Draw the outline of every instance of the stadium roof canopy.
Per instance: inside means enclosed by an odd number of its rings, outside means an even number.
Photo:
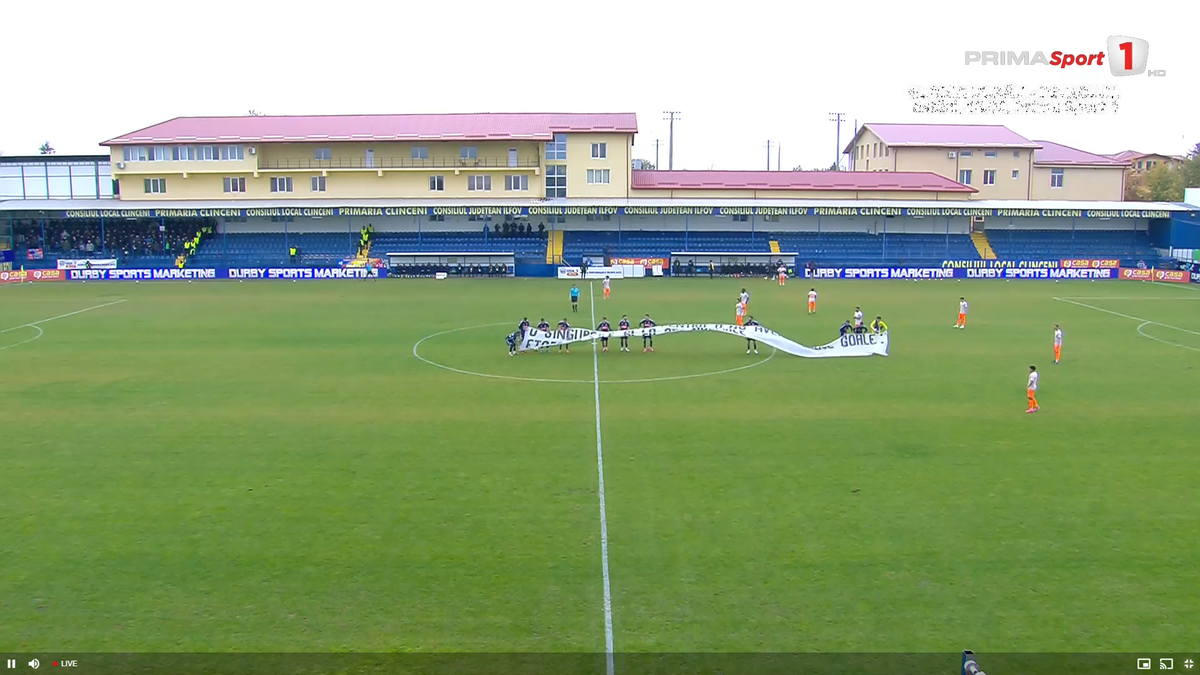
[[[149,144],[216,143],[377,142],[381,141],[530,140],[551,140],[554,133],[637,133],[635,113],[470,113],[466,114],[406,114],[384,115],[192,117],[179,117],[113,138],[101,144],[107,146]]]

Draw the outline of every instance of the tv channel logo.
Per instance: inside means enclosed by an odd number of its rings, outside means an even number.
[[[1109,36],[1107,40],[1107,55],[1111,74],[1119,77],[1140,75],[1147,72],[1149,45],[1147,40],[1126,36]],[[1148,73],[1153,76],[1165,75],[1165,71],[1155,70]]]

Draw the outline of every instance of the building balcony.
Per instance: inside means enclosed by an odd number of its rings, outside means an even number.
[[[413,171],[447,169],[456,170],[473,169],[537,169],[541,166],[539,158],[511,158],[502,156],[470,158],[441,158],[413,159],[408,157],[340,158],[321,160],[307,158],[293,159],[277,159],[260,157],[258,171],[358,170],[404,170]]]

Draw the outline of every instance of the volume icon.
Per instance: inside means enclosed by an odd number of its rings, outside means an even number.
[[[40,664],[40,663],[38,659],[32,659],[28,664],[31,668],[35,669],[35,670],[39,668]]]

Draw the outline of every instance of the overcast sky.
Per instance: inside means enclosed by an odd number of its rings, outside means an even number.
[[[1002,123],[1030,139],[1056,141],[1095,152],[1135,150],[1182,153],[1200,141],[1200,106],[1194,38],[1200,3],[1184,2],[1162,7],[1113,2],[731,2],[474,2],[362,2],[358,0],[189,3],[175,2],[5,0],[0,30],[0,153],[33,154],[46,139],[61,153],[98,153],[98,142],[179,115],[240,115],[252,108],[270,114],[446,112],[637,112],[639,127],[634,156],[654,160],[654,139],[663,140],[659,163],[666,167],[668,131],[663,110],[682,111],[675,128],[674,168],[765,169],[767,140],[782,144],[783,168],[829,166],[838,148],[830,112],[845,113],[840,143],[848,143],[855,122]],[[1120,104],[1116,114],[935,115],[914,113],[908,90],[916,85],[1115,85]],[[1114,78],[1106,68],[992,67],[964,66],[965,50],[1097,52],[1113,33],[1148,39],[1150,68],[1167,70],[1167,77]]]

